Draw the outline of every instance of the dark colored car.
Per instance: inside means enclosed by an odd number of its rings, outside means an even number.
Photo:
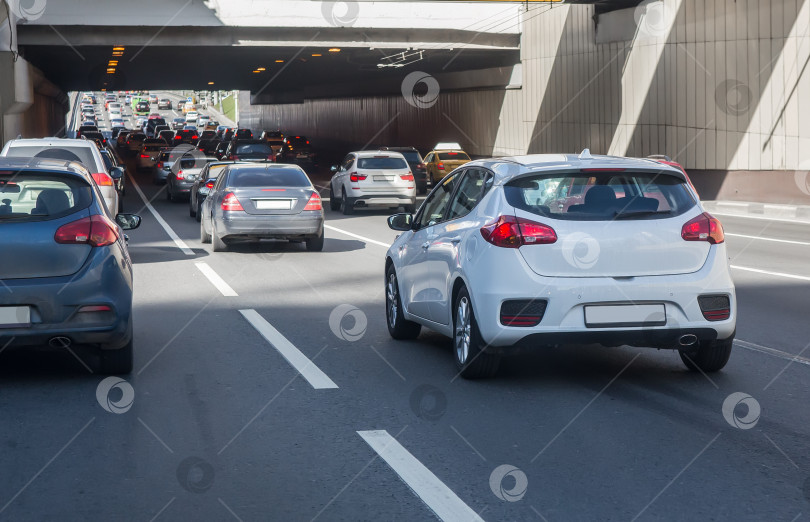
[[[159,110],[164,110],[162,109],[171,110],[172,108],[172,101],[167,98],[163,98],[158,101],[157,105]]]
[[[414,176],[417,192],[423,194],[427,192],[427,170],[420,153],[415,147],[393,147],[383,146],[379,150],[387,150],[401,153],[405,158]]]
[[[140,115],[144,114],[148,114],[150,110],[150,106],[148,102],[146,101],[139,101],[136,105],[134,110],[135,114],[139,114]]]
[[[157,137],[164,140],[168,143],[173,143],[173,142],[175,136],[175,132],[171,130],[164,130],[160,131]]]
[[[197,149],[202,152],[207,156],[215,157],[216,147],[219,142],[213,139],[200,139],[197,143]]]
[[[84,132],[82,135],[85,139],[93,141],[97,144],[100,148],[106,146],[107,142],[107,138],[100,132],[96,131],[97,132]]]
[[[229,141],[233,139],[236,132],[232,129],[228,129],[223,132],[223,133],[222,137],[223,141]]]
[[[233,139],[228,145],[223,158],[233,161],[239,160],[257,162],[274,162],[276,158],[275,154],[270,146],[264,140],[244,139]]]
[[[76,138],[80,137],[83,133],[90,132],[98,132],[98,127],[95,125],[81,125],[76,132]]]
[[[178,201],[189,196],[193,184],[201,174],[204,167],[209,163],[216,161],[217,158],[199,157],[189,154],[179,159],[179,167],[176,162],[173,167],[169,169],[166,179],[166,192],[168,201]]]
[[[216,180],[226,167],[235,163],[230,161],[209,162],[204,168],[194,181],[189,194],[189,213],[191,217],[195,217],[198,222],[200,221],[202,203],[205,199],[212,188]]]
[[[263,131],[260,136],[259,140],[260,139],[264,141],[273,149],[276,154],[279,154],[283,146],[284,142],[284,134],[280,131]]]
[[[132,265],[123,232],[140,226],[140,217],[129,214],[118,214],[115,222],[109,218],[100,193],[89,172],[80,163],[28,158],[1,158],[0,163],[0,268],[6,293],[0,291],[0,347],[47,347],[60,351],[78,344],[92,349],[99,354],[97,369],[102,373],[125,374],[131,372],[133,363]]]
[[[303,170],[298,165],[286,165],[245,163],[230,166],[218,178],[201,208],[201,239],[203,243],[211,243],[215,252],[227,250],[229,242],[240,240],[257,241],[263,239],[305,240],[307,251],[322,251],[324,243],[324,215],[319,194]]]
[[[185,118],[179,117],[172,119],[171,125],[172,129],[177,130],[182,129],[185,125]]]
[[[313,163],[315,156],[310,143],[306,137],[302,136],[289,136],[284,140],[284,144],[281,149],[281,161],[287,163],[306,162]]]
[[[185,129],[181,129],[176,131],[172,145],[177,145],[183,143],[194,145],[199,139],[199,137],[196,130]]]
[[[150,137],[154,137],[156,130],[157,126],[166,126],[166,121],[162,118],[158,117],[158,118],[151,119],[147,120],[147,121],[143,128],[145,134]]]
[[[202,139],[215,139],[216,137],[216,131],[212,130],[204,130],[200,135],[201,140]]]
[[[224,157],[230,142],[222,140],[217,143],[215,151],[214,156],[221,160]]]
[[[237,139],[253,139],[253,134],[251,130],[249,129],[237,129],[234,134],[234,138]]]

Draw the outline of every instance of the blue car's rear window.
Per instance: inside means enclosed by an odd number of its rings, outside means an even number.
[[[60,176],[56,174],[0,171],[0,222],[40,221],[59,218],[89,207],[92,202],[93,194],[91,186],[85,180],[71,176]]]

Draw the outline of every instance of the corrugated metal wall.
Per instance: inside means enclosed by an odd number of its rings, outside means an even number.
[[[304,104],[253,107],[241,114],[242,123],[257,128],[281,128],[290,132],[304,133],[325,144],[355,148],[364,144],[394,143],[428,149],[438,141],[459,141],[473,154],[521,154],[527,152],[573,152],[589,146],[593,152],[642,156],[657,153],[669,154],[690,169],[751,170],[805,169],[810,163],[810,80],[805,67],[810,59],[810,0],[666,0],[658,7],[666,15],[662,23],[639,9],[616,18],[604,17],[599,22],[606,32],[622,33],[622,27],[606,27],[630,19],[639,25],[638,31],[618,41],[598,43],[591,6],[537,6],[524,13],[522,44],[523,89],[441,93],[435,106],[423,110],[410,106],[402,96],[308,101]]]

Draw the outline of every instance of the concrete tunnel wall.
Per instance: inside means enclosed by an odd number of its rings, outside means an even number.
[[[426,152],[438,141],[458,141],[473,155],[499,155],[550,152],[578,152],[587,147],[593,152],[633,156],[667,154],[687,168],[705,200],[716,198],[810,204],[807,172],[810,168],[810,75],[805,66],[810,62],[810,0],[666,0],[600,16],[595,24],[593,5],[534,6],[524,13],[521,47],[522,81],[521,88],[440,93],[434,105],[424,109],[413,106],[403,95],[309,100],[302,104],[251,105],[245,92],[240,101],[240,125],[258,129],[277,129],[309,135],[315,143],[348,151],[369,144],[413,145]],[[418,64],[402,71],[403,76],[418,68]]]

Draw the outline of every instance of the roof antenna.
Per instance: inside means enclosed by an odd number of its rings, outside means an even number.
[[[578,159],[583,160],[589,160],[593,159],[588,148],[585,148],[582,152],[578,157]]]

